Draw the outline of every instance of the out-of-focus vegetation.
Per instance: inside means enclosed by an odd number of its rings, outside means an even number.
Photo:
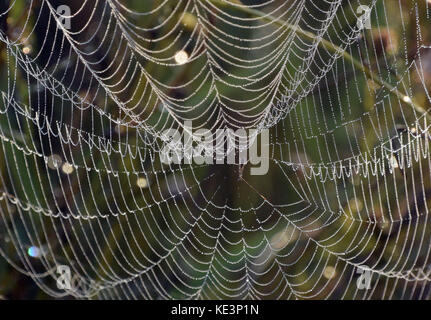
[[[218,205],[228,204],[232,208],[256,209],[242,217],[242,227],[238,221],[239,211],[213,209],[214,216],[233,221],[231,228],[254,230],[261,220],[264,227],[274,226],[279,218],[270,205],[262,204],[266,198],[274,204],[293,203],[300,198],[297,192],[299,186],[306,186],[306,173],[300,169],[283,171],[276,162],[271,162],[271,170],[266,176],[258,177],[244,176],[255,189],[238,180],[238,166],[195,167],[193,172],[185,170],[184,186],[178,186],[168,177],[163,178],[150,174],[164,169],[155,162],[141,163],[141,159],[108,157],[85,148],[81,150],[40,136],[36,126],[25,128],[25,135],[14,137],[19,141],[35,141],[41,154],[68,154],[72,158],[99,168],[105,167],[107,158],[115,167],[132,170],[141,166],[147,169],[146,181],[155,183],[145,190],[128,185],[128,177],[121,178],[118,184],[112,185],[109,179],[96,173],[88,173],[87,186],[78,185],[77,180],[51,170],[40,170],[46,167],[41,158],[28,163],[23,155],[18,155],[5,145],[0,153],[0,168],[3,177],[30,182],[16,187],[14,197],[22,198],[46,208],[62,208],[66,213],[70,211],[107,214],[136,201],[141,207],[155,198],[159,201],[167,198],[174,188],[178,188],[178,194],[195,179],[201,180],[205,195]],[[385,119],[403,124],[415,122],[421,116],[415,109],[399,107],[396,95],[372,81],[341,57],[313,91],[298,104],[293,112],[271,129],[271,158],[304,164],[317,163],[322,164],[368,152],[370,148],[392,137],[396,131],[382,131],[380,136],[373,133],[373,125],[385,123]],[[346,272],[351,266],[338,263],[336,255],[352,249],[355,245],[367,248],[350,261],[360,260],[372,252],[369,263],[385,255],[393,256],[397,246],[402,241],[421,241],[407,233],[388,231],[388,226],[382,223],[373,231],[365,231],[366,225],[354,222],[335,222],[331,228],[321,228],[331,219],[330,208],[335,212],[342,210],[365,220],[369,206],[377,218],[390,218],[391,212],[396,211],[402,216],[411,214],[409,199],[400,202],[405,207],[395,209],[396,203],[380,204],[376,198],[360,202],[354,197],[357,186],[342,178],[338,183],[327,182],[315,187],[322,178],[317,177],[309,181],[309,190],[304,192],[324,203],[321,218],[301,221],[301,207],[277,208],[285,215],[303,226],[305,240],[291,243],[297,245],[298,254],[282,262],[288,265],[301,254],[298,265],[289,271],[293,274],[309,264],[310,274],[303,273],[290,281],[303,291],[312,290],[311,282],[318,285],[330,279],[320,277],[328,266],[333,266],[338,274],[349,275],[355,271]],[[421,51],[423,79],[410,65],[418,58],[418,27],[422,43],[431,43],[431,24],[425,8],[425,1],[418,1],[416,5],[402,1],[403,17],[390,11],[399,12],[398,0],[378,0],[372,15],[373,30],[367,30],[346,52],[356,60],[361,61],[380,78],[414,97],[414,101],[425,110],[431,106],[423,86],[431,84],[431,54],[426,50]],[[62,105],[62,100],[45,95],[37,108],[50,116],[50,122],[64,121],[109,139],[113,137],[112,130],[122,131],[91,112],[58,107]],[[32,278],[19,273],[4,259],[0,259],[0,294],[6,298],[49,298],[37,287]],[[138,246],[148,241],[142,236],[131,240],[121,226],[126,225],[123,217],[88,223],[87,231],[110,230],[110,238],[103,240],[117,250],[129,250],[127,257],[139,255],[140,249],[153,258],[151,248]],[[205,200],[195,188],[185,197],[178,197],[178,202],[153,208],[152,214],[170,212],[170,219],[186,230],[189,224],[182,217],[197,217],[202,213],[192,205],[196,200],[200,206],[205,207]],[[145,70],[160,82],[173,86],[183,83],[204,66],[198,62],[186,67],[173,69],[142,59]],[[29,8],[29,1],[17,0],[13,11],[0,19],[1,31],[13,39],[22,28],[30,9],[37,17],[41,0]],[[17,73],[15,97],[16,101],[34,101],[40,98],[36,84],[29,86],[24,70]],[[232,257],[244,252],[243,237],[251,244],[258,244],[264,238],[259,232],[227,233],[230,237]],[[11,82],[8,72],[13,64],[4,44],[0,43],[0,90],[7,92]],[[37,53],[46,35],[49,13],[44,10],[27,46]],[[115,254],[106,247],[98,249],[105,254],[97,271],[89,270],[91,277],[111,267],[121,277],[126,277]],[[189,41],[198,18],[192,12],[183,17],[184,31],[174,51]],[[83,86],[93,89],[94,99],[115,117],[121,117],[121,112],[112,101],[107,105],[96,84],[90,81]],[[265,233],[266,238],[273,241],[289,232],[292,240],[301,236],[285,222]],[[309,247],[306,237],[326,239],[332,234],[341,239],[330,246],[333,255],[321,248]],[[148,11],[158,6],[162,1],[129,0],[120,2],[139,12]],[[142,234],[151,234],[149,228],[159,225],[165,227],[162,221],[150,221],[137,214],[132,222],[140,225]],[[268,282],[268,293],[279,284],[270,277],[282,278],[274,266],[274,271],[254,280],[263,283]],[[397,193],[395,181],[390,190],[381,191],[378,181],[364,186],[374,193],[385,192],[389,198]],[[2,251],[15,263],[19,263],[12,246],[0,236]],[[55,68],[48,52],[42,51],[37,63],[48,70]],[[243,93],[230,86],[220,86],[220,90],[233,99],[241,99]],[[286,73],[294,74],[303,57],[291,55]],[[348,29],[357,22],[354,14],[339,19],[343,24],[337,30]],[[345,276],[315,297],[323,297],[341,283],[349,283],[349,278]],[[174,40],[171,36],[158,43],[149,43],[148,47],[154,50],[165,47]],[[141,117],[151,116],[164,119],[164,109],[143,111]],[[73,70],[78,61],[68,61],[66,54],[60,62],[76,73],[84,73],[83,69]],[[43,186],[64,193],[64,197],[46,196],[42,190]],[[53,5],[68,4],[74,10],[80,7],[80,1],[50,1]],[[0,114],[0,124],[5,132],[11,127],[6,115]],[[181,294],[167,281],[165,285],[171,296],[182,298]],[[60,79],[71,88],[82,88],[76,79]],[[233,261],[224,261],[223,250],[217,253],[218,264],[228,265]],[[140,144],[130,128],[127,144]],[[137,17],[135,22],[142,26],[151,26],[153,22]],[[179,90],[169,94],[179,99],[191,93]],[[214,40],[227,52],[235,52],[235,48],[226,46],[222,41]],[[11,182],[0,180],[0,189],[9,191]],[[82,188],[87,188],[88,198],[80,196],[71,201]],[[401,258],[409,265],[414,265],[414,252],[408,257]],[[68,42],[52,46],[67,52]],[[58,235],[51,231],[44,239],[55,241]],[[197,94],[188,102],[192,104],[205,99]],[[22,243],[28,247],[32,245],[22,231]],[[113,203],[121,189],[124,195],[120,203]],[[6,11],[9,1],[1,1],[0,12]],[[205,239],[204,232],[194,229],[195,237]],[[228,73],[240,74],[232,65],[225,68]],[[244,30],[244,38],[254,37],[253,30]],[[355,238],[356,232],[363,233],[368,242]],[[191,243],[185,242],[188,251],[199,250]],[[9,115],[17,129],[20,120],[15,116]],[[43,218],[36,223],[56,225],[60,222],[48,222]],[[339,9],[340,15],[348,11],[349,1],[343,1],[346,10]],[[329,136],[336,141],[337,150],[326,140]],[[247,248],[249,256],[260,254],[253,248]],[[426,205],[426,201],[413,201],[423,206],[416,211],[423,211]],[[424,190],[431,189],[430,179],[424,181]],[[8,163],[16,164],[16,169],[5,171]],[[385,290],[383,285],[375,290],[376,297]],[[45,39],[54,43],[59,40],[53,35]],[[341,297],[341,291],[334,290],[333,298]],[[104,123],[95,130],[93,120]],[[403,182],[403,174],[398,174],[394,180]],[[181,251],[172,257],[177,261],[181,260]],[[196,268],[203,267],[199,262],[189,262]],[[351,141],[358,136],[357,146],[352,147]],[[418,255],[426,248],[415,247]],[[388,64],[398,71],[398,75],[388,68]],[[256,0],[249,0],[246,4],[261,3]],[[379,109],[380,101],[385,101],[385,107]],[[225,277],[232,279],[238,276],[234,273]],[[376,250],[383,242],[386,249]],[[388,105],[396,105],[390,114]],[[162,234],[169,231],[160,229],[155,232]],[[380,88],[375,95],[370,88]],[[247,12],[234,14],[249,17]],[[296,250],[287,244],[285,250]],[[91,13],[91,5],[83,9]],[[191,281],[191,285],[199,285],[199,281]],[[223,284],[235,287],[236,282]],[[94,238],[100,240],[101,234],[95,234]],[[427,228],[426,220],[420,228]],[[388,258],[387,263],[397,264]],[[352,287],[347,296],[356,290]],[[36,23],[32,17],[28,23]],[[35,186],[29,181],[38,181]],[[10,205],[3,210],[12,210]],[[324,266],[320,259],[327,261]],[[427,25],[417,25],[417,21]]]

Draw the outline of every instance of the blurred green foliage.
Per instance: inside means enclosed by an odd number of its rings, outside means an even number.
[[[45,208],[60,207],[69,212],[103,214],[159,201],[160,205],[150,209],[153,216],[171,213],[168,218],[180,229],[189,230],[189,222],[182,217],[196,218],[203,214],[192,205],[195,200],[204,208],[205,200],[196,188],[191,188],[189,194],[168,207],[163,201],[175,187],[184,192],[184,186],[172,186],[176,181],[151,172],[161,172],[163,168],[154,161],[108,155],[92,150],[86,146],[81,149],[66,145],[53,138],[49,141],[39,136],[36,126],[24,121],[11,112],[0,118],[2,132],[23,143],[35,144],[42,154],[64,154],[81,164],[104,169],[109,162],[115,166],[112,170],[131,170],[143,166],[148,170],[145,179],[154,183],[146,191],[130,186],[130,178],[125,175],[116,183],[94,171],[78,173],[81,180],[87,182],[87,197],[82,196],[77,178],[71,178],[54,170],[47,170],[43,158],[30,160],[12,146],[5,144],[0,152],[0,170],[10,181],[0,180],[0,188],[10,191],[14,181],[27,180],[29,184],[14,184],[14,196]],[[389,139],[395,132],[383,132],[381,137],[376,136],[371,129],[376,122],[383,123],[385,118],[394,117],[399,123],[414,122],[418,116],[415,110],[394,108],[392,116],[385,108],[376,108],[376,103],[383,99],[397,104],[397,97],[382,88],[376,96],[370,89],[375,84],[341,57],[314,91],[304,98],[292,113],[271,129],[272,158],[297,163],[326,163],[334,161],[334,153],[340,159],[370,152],[369,147],[378,145],[382,140]],[[416,59],[413,53],[417,51],[416,21],[427,21],[424,0],[419,5],[419,19],[412,11],[413,6],[405,4],[403,22],[399,16],[388,11],[398,12],[393,0],[378,0],[372,18],[373,30],[367,30],[347,51],[354,59],[363,61],[381,78],[395,85],[400,80],[386,66],[389,60],[394,69],[406,71],[408,75],[403,78],[417,103],[427,110],[430,103],[420,80],[407,63]],[[257,193],[238,179],[238,167],[232,166],[194,168],[182,177],[185,186],[195,186],[194,180],[201,181],[204,194],[218,204],[227,203],[230,207],[247,209],[259,207],[253,215],[242,215],[243,228],[257,228],[256,216],[269,219],[262,226],[273,226],[277,216],[271,217],[271,207],[261,204],[265,198],[276,204],[292,203],[300,199],[296,190],[298,183],[287,183],[284,175],[277,163],[273,161],[269,174],[264,177],[245,176],[248,182],[257,188]],[[144,215],[133,215],[131,222],[141,227],[142,232],[133,233],[133,240],[124,217],[114,217],[99,221],[88,221],[84,228],[91,238],[105,244],[100,250],[100,265],[88,269],[88,275],[95,276],[99,273],[107,275],[111,267],[121,277],[126,277],[118,260],[120,251],[132,260],[143,253],[156,260],[151,248],[140,246],[141,243],[158,243],[153,237],[163,233],[169,236],[156,239],[171,249],[169,224],[149,218]],[[91,112],[62,107],[64,102],[53,96],[44,97],[43,113],[50,115],[50,122],[64,121],[98,135],[112,138],[113,126],[107,119]],[[370,237],[368,241],[357,240],[355,231],[367,227],[353,221],[335,224],[320,233],[318,223],[325,224],[325,215],[318,222],[314,221],[306,234],[317,239],[330,237],[331,232],[342,240],[330,246],[332,251],[341,255],[353,243],[369,249],[362,251],[362,257],[374,250],[381,240],[381,234],[362,231]],[[49,298],[34,283],[31,278],[21,275],[5,259],[0,259],[0,294],[6,298]],[[328,203],[323,205],[338,211],[339,204],[348,212],[366,218],[365,205],[379,208],[381,217],[392,211],[375,203],[355,204],[354,186],[341,178],[338,187],[343,188],[345,194],[340,194],[332,183],[322,184]],[[174,70],[142,58],[144,69],[158,81],[173,86],[191,79],[205,65],[205,60]],[[230,233],[230,252],[240,254],[244,251],[243,237],[257,248],[246,249],[251,256],[259,254],[259,244],[264,238],[271,239],[285,230],[296,232],[285,223],[265,233]],[[12,37],[21,29],[27,11],[39,12],[39,3],[29,8],[28,1],[17,0],[13,10],[1,22],[3,32]],[[29,87],[24,69],[17,72],[15,97],[18,102],[38,98],[37,83]],[[14,64],[4,44],[0,42],[0,89],[7,93]],[[337,258],[321,248],[306,249],[302,259],[317,269],[322,267],[319,259],[328,259],[329,264],[337,265]],[[49,16],[43,16],[28,44],[37,53],[45,37]],[[242,84],[220,74],[221,80],[218,89],[230,98],[241,100],[243,94],[232,85]],[[190,13],[185,17],[184,30],[172,51],[178,50],[188,43],[197,17]],[[139,12],[149,11],[163,1],[128,0],[123,2],[130,8]],[[214,210],[213,215],[232,222],[232,229],[241,229],[237,211]],[[170,121],[161,108],[157,110],[140,110],[142,118],[149,117],[149,123],[155,119]],[[292,55],[285,72],[287,80],[303,62],[301,56]],[[339,20],[344,24],[331,32],[347,29],[356,23],[356,17],[352,14]],[[190,105],[204,100],[203,94],[210,89],[211,83],[205,83],[200,93],[187,101]],[[167,36],[163,41],[147,44],[148,49],[166,48],[174,39]],[[47,52],[42,52],[38,63],[49,70],[54,68]],[[132,127],[128,132],[127,143],[144,147]],[[61,222],[41,217],[31,222],[37,225],[59,226]],[[227,72],[246,77],[248,73],[218,61]],[[111,100],[106,106],[106,111],[114,117],[121,117],[119,109]],[[281,277],[275,268],[259,282],[268,282],[275,288],[277,284],[270,276]],[[291,281],[298,286],[310,276],[318,276],[321,272],[310,274],[303,273]],[[14,248],[3,239],[2,250],[14,261]],[[217,255],[217,264],[241,264],[245,261],[225,261],[221,250]],[[232,54],[239,53],[222,41],[214,39],[216,44]],[[72,88],[81,87],[74,78],[61,79],[64,84]],[[390,234],[385,234],[389,243],[409,239],[410,234],[402,234],[396,239],[392,239]],[[328,132],[332,132],[338,150],[332,150],[327,141]],[[431,27],[420,26],[423,39],[430,40]],[[134,22],[143,27],[153,25],[155,21],[137,18]],[[79,1],[50,1],[54,4],[66,3],[76,10],[80,5]],[[287,175],[301,181],[304,172],[291,170]],[[48,190],[61,190],[67,195],[67,199],[59,199]],[[182,297],[176,288],[166,283],[170,296]],[[56,249],[56,234],[51,230],[44,238],[53,241],[52,246]],[[72,69],[78,61],[60,61],[74,72],[86,72]],[[205,239],[205,234],[198,228],[192,228],[195,237]],[[190,92],[179,91],[170,94],[178,98],[189,96]],[[362,137],[354,151],[351,142],[356,134]],[[20,230],[23,244],[30,246],[25,230]],[[95,100],[105,106],[105,97],[95,92]],[[288,217],[296,211],[300,211],[299,206],[282,212]],[[181,261],[181,250],[172,253],[172,260]],[[81,222],[76,221],[66,226],[65,230],[77,228]],[[251,29],[238,36],[249,38],[254,36]],[[195,109],[196,115],[205,112],[207,105]],[[200,262],[189,262],[198,270],[204,267]],[[239,31],[223,26],[226,33],[231,34]],[[90,81],[86,86],[96,91],[98,86]],[[371,187],[373,192],[379,192],[379,181]],[[394,252],[383,250],[375,255],[390,255]],[[249,16],[233,8],[228,8],[237,15]],[[195,243],[187,247],[191,252],[198,251]],[[57,257],[59,261],[73,252],[70,247],[63,257]],[[308,241],[304,239],[298,246],[305,249]],[[319,284],[325,280],[316,278],[311,283]],[[340,272],[350,267],[339,264]],[[321,188],[310,192],[320,196]],[[198,286],[201,281],[191,281],[190,285]],[[176,20],[164,26],[169,30]],[[430,181],[425,181],[425,188],[431,188]],[[312,290],[308,283],[301,290]],[[0,11],[4,11],[6,1],[0,5]],[[365,52],[374,54],[366,57],[360,55]],[[260,1],[243,1],[249,5]],[[249,52],[258,56],[266,52]],[[123,192],[123,199],[118,200],[117,195]],[[223,81],[229,81],[232,86],[223,85]],[[343,6],[348,7],[350,1],[344,1]],[[327,38],[338,39],[334,33]],[[143,82],[130,87],[147,85]],[[218,229],[218,225],[212,222],[212,227]],[[153,15],[151,19],[164,19]],[[407,30],[412,36],[406,35],[403,30]],[[294,250],[288,245],[284,250]],[[300,221],[305,227],[308,221]],[[184,263],[183,268],[192,269]],[[404,179],[400,174],[395,179]],[[54,44],[56,39],[48,37]],[[226,275],[234,279],[237,275]],[[149,231],[153,226],[156,233]],[[339,10],[343,15],[347,10]],[[186,213],[191,207],[190,216]],[[34,17],[29,23],[34,24]]]

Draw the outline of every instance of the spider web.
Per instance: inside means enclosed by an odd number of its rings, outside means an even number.
[[[384,298],[429,299],[431,233],[428,209],[431,187],[429,119],[431,64],[429,1],[378,0],[374,1],[267,0],[263,1],[191,0],[128,1],[110,0],[53,1],[11,0],[0,6],[1,79],[0,138],[0,253],[14,268],[33,279],[39,287],[53,297],[119,299],[309,299],[313,298],[352,299]],[[270,170],[265,176],[252,176],[235,165],[161,164],[160,152],[166,141],[164,131],[174,129],[185,135],[190,129],[183,124],[192,121],[194,129],[256,129],[255,135],[264,130],[270,131],[269,154]],[[58,266],[68,266],[75,280],[73,290],[61,290],[56,286]],[[360,5],[370,7],[373,29],[362,29],[358,24]],[[357,285],[364,271],[370,272],[371,280],[366,290]],[[61,16],[56,9],[65,4],[71,7],[71,16]],[[62,22],[70,20],[70,29]]]

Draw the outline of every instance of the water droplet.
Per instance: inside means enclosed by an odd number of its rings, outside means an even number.
[[[189,56],[187,52],[183,50],[176,52],[174,59],[178,65],[182,65],[188,62],[189,58]]]
[[[55,170],[61,167],[62,162],[62,158],[60,156],[56,154],[52,154],[52,155],[48,157],[47,162],[48,167],[53,170]]]
[[[40,257],[41,253],[41,251],[38,247],[34,246],[33,246],[29,247],[29,248],[27,252],[30,257],[36,258]]]
[[[336,269],[332,266],[327,266],[324,271],[323,274],[324,277],[329,280],[335,278],[335,277],[337,273],[336,274]]]
[[[148,185],[148,183],[147,179],[146,179],[142,177],[138,178],[136,183],[139,188],[146,188]]]
[[[63,173],[64,173],[68,175],[73,173],[74,172],[74,168],[71,164],[66,162],[62,165],[62,169]]]

